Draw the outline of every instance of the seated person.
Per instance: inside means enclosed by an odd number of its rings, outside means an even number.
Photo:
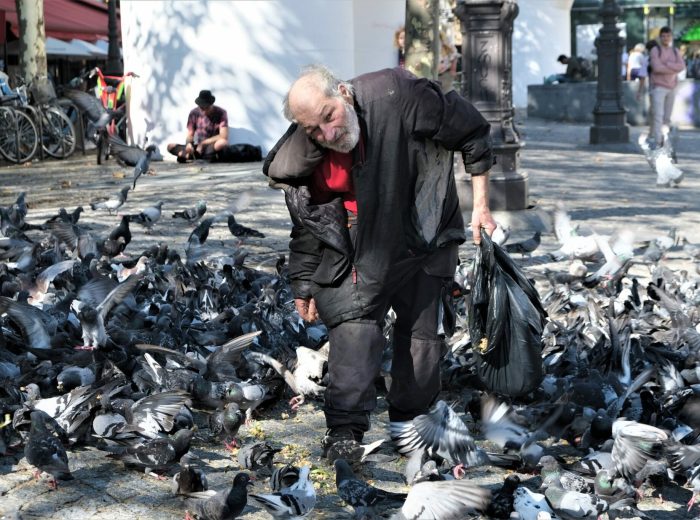
[[[261,147],[246,144],[228,145],[228,119],[226,110],[218,106],[214,105],[215,99],[210,90],[201,90],[195,101],[197,107],[191,110],[188,117],[187,126],[186,145],[171,143],[166,147],[170,153],[177,156],[177,162],[184,162],[194,159],[200,159],[225,162],[237,162],[258,161],[262,159]]]
[[[545,79],[545,84],[559,83],[576,82],[589,80],[592,72],[590,62],[584,58],[572,56],[560,55],[557,59],[558,62],[567,66],[566,72],[563,74],[555,74],[550,76]]]

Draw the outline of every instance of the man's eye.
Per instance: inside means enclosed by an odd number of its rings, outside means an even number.
[[[330,114],[326,115],[325,120],[326,122],[330,122],[332,119],[332,114],[334,113],[328,113]]]

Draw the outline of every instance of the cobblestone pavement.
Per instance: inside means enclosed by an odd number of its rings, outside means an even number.
[[[700,132],[682,129],[678,153],[680,166],[686,171],[686,178],[678,189],[656,188],[655,177],[635,145],[588,146],[588,126],[529,120],[519,121],[525,145],[521,152],[521,171],[529,173],[532,210],[515,214],[496,214],[497,220],[511,226],[514,235],[528,235],[536,225],[548,225],[547,212],[559,201],[565,201],[573,220],[605,234],[625,226],[634,229],[638,240],[654,238],[675,228],[692,242],[700,242],[700,204],[697,197],[700,184]],[[251,252],[246,264],[262,269],[271,269],[279,253],[285,253],[290,223],[281,193],[269,189],[257,163],[244,165],[179,164],[154,162],[155,176],[143,177],[121,211],[133,213],[162,199],[164,217],[149,236],[132,225],[133,240],[127,251],[134,255],[153,242],[167,241],[171,246],[182,248],[191,228],[168,217],[172,211],[193,205],[199,199],[207,200],[210,215],[223,210],[241,193],[249,193],[250,205],[236,214],[239,222],[265,232],[265,239],[251,239],[236,245],[225,226],[214,227],[208,241],[213,255],[230,254],[241,246]],[[21,454],[0,459],[0,518],[174,519],[184,517],[184,504],[169,494],[169,484],[123,468],[120,463],[107,459],[102,452],[84,449],[68,452],[75,479],[50,492],[46,482],[36,482]],[[70,210],[80,203],[87,209],[81,220],[91,225],[96,236],[106,233],[119,217],[89,210],[89,201],[116,193],[130,179],[131,172],[113,162],[97,167],[94,156],[77,156],[63,162],[51,161],[21,166],[0,166],[0,205],[10,204],[20,191],[27,191],[30,222],[41,222],[63,206]],[[343,519],[351,516],[334,494],[332,471],[319,457],[318,442],[325,428],[318,403],[310,402],[294,415],[282,403],[263,411],[255,426],[241,428],[242,437],[264,437],[290,446],[282,453],[287,460],[308,461],[314,465],[313,477],[320,495],[314,518]],[[202,458],[212,490],[228,486],[237,469],[237,460],[222,448],[207,441],[205,430],[199,433],[193,451]],[[671,487],[664,501],[648,497],[639,506],[657,520],[691,518],[684,506],[691,491]],[[400,489],[403,460],[368,466],[364,475],[388,489]],[[552,233],[544,233],[541,248],[522,263],[535,278],[544,269],[562,268],[545,254],[559,247]],[[502,482],[503,471],[490,468],[472,471],[469,478],[486,485]],[[367,441],[384,437],[386,430],[386,407],[382,399]],[[267,518],[257,508],[249,507],[241,518],[250,519]],[[693,268],[672,255],[667,261],[672,268]],[[469,256],[474,247],[468,244],[462,247],[462,256]],[[264,491],[263,483],[256,483],[256,492]],[[632,128],[633,144],[640,130]],[[635,266],[641,276],[645,274],[643,266]]]

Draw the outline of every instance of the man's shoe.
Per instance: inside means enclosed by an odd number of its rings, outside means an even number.
[[[363,435],[354,433],[350,427],[344,427],[340,428],[329,428],[321,442],[322,457],[327,457],[330,448],[335,444],[342,441],[344,443],[356,443],[359,445],[362,439]]]

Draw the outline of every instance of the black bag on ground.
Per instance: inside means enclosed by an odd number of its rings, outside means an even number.
[[[533,286],[506,252],[499,246],[493,243],[488,235],[482,231],[482,240],[475,257],[473,285],[469,302],[469,328],[473,351],[476,359],[477,375],[490,391],[509,396],[523,395],[537,388],[544,377],[541,355],[542,349],[542,332],[547,315]]]

